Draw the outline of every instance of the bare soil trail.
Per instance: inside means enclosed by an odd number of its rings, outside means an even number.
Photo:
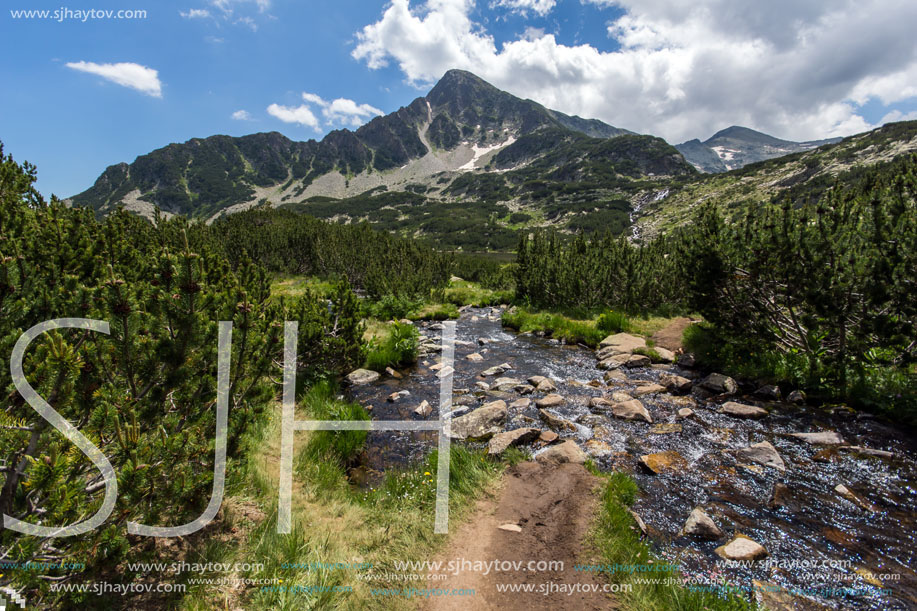
[[[556,465],[527,462],[512,467],[504,474],[502,486],[494,498],[480,501],[472,517],[455,530],[446,549],[436,559],[442,561],[521,561],[521,570],[462,571],[444,581],[430,582],[429,587],[474,589],[474,596],[435,596],[427,599],[424,608],[437,611],[456,610],[525,610],[556,609],[589,611],[615,608],[614,599],[600,590],[607,583],[600,573],[574,571],[574,565],[595,560],[585,541],[596,514],[601,480],[588,472],[582,465],[568,463]],[[537,564],[528,565],[532,561],[563,561],[563,570],[537,570]],[[532,592],[499,592],[497,586],[506,584],[531,585]],[[503,530],[499,527],[509,524],[519,525],[521,532]],[[571,587],[599,590],[570,592]]]
[[[680,317],[675,319],[666,326],[653,334],[651,338],[656,345],[669,350],[675,352],[683,348],[682,341],[682,337],[686,328],[694,322],[692,319],[685,317]]]

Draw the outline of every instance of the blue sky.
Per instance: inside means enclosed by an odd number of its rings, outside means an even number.
[[[390,112],[423,94],[448,67],[466,68],[511,92],[555,108],[679,142],[694,137],[705,138],[730,124],[742,124],[786,138],[803,139],[855,133],[886,121],[917,116],[917,47],[909,29],[917,20],[917,3],[875,0],[848,4],[839,0],[776,0],[766,6],[729,0],[698,0],[690,5],[679,0],[395,0],[387,3],[362,0],[240,0],[47,2],[40,0],[9,0],[9,10],[146,10],[146,19],[14,19],[9,11],[0,14],[0,137],[8,153],[38,165],[40,191],[68,197],[89,187],[105,167],[174,142],[217,134],[237,135],[276,130],[298,141],[318,137],[335,127],[354,127],[379,112]]]

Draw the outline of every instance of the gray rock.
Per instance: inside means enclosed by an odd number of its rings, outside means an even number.
[[[414,413],[422,417],[427,417],[431,415],[433,410],[432,406],[430,405],[428,401],[424,400],[416,409],[415,407]]]
[[[571,439],[562,443],[555,445],[549,447],[536,456],[536,461],[547,464],[559,464],[566,463],[583,464],[588,458],[587,454]]]
[[[739,418],[758,419],[762,418],[768,415],[768,411],[762,408],[731,401],[723,404],[720,409],[720,413]]]
[[[638,382],[635,390],[633,390],[631,394],[635,397],[641,397],[652,394],[657,394],[666,390],[666,388],[660,385],[651,382],[647,383]]]
[[[678,417],[683,419],[688,418],[694,415],[694,411],[690,408],[682,408],[678,410],[677,415]]]
[[[797,390],[793,390],[787,397],[787,401],[794,404],[803,404],[806,400],[806,396],[804,392]]]
[[[489,368],[481,372],[481,375],[487,377],[494,376],[498,376],[513,368],[508,363],[504,363],[499,365]]]
[[[613,348],[623,353],[631,353],[634,349],[646,347],[646,342],[643,338],[624,333],[618,333],[607,337],[600,342],[600,347],[605,348]]]
[[[662,373],[660,376],[660,384],[671,392],[687,392],[691,390],[692,386],[692,382],[687,378],[669,373]]]
[[[509,407],[513,409],[524,409],[528,408],[531,404],[531,400],[528,398],[521,398],[516,400],[509,404]]]
[[[633,354],[628,359],[624,364],[624,367],[629,368],[629,369],[643,367],[647,367],[651,365],[651,359],[645,355]]]
[[[549,412],[543,409],[539,409],[539,415],[544,422],[553,429],[562,430],[573,432],[577,430],[576,426],[570,421]]]
[[[504,392],[512,391],[517,386],[521,384],[521,380],[505,377],[498,377],[491,385],[490,390],[494,390]]]
[[[388,395],[387,400],[389,402],[394,402],[411,394],[408,390],[400,390],[402,391],[395,392]]]
[[[697,363],[696,358],[693,354],[689,353],[684,353],[679,355],[677,360],[677,364],[682,367],[690,369],[696,367]]]
[[[484,357],[480,354],[476,352],[474,353],[469,354],[464,358],[467,360],[474,362],[480,362],[484,360]]]
[[[845,443],[842,437],[837,432],[831,431],[820,431],[822,432],[800,433],[789,434],[790,436],[813,445],[841,445]]]
[[[527,444],[536,440],[542,432],[538,429],[532,428],[520,428],[514,430],[498,433],[490,439],[488,446],[488,455],[498,455],[503,453],[508,447]]]
[[[724,533],[702,509],[699,507],[693,510],[689,516],[682,530],[682,535],[714,540],[723,537]]]
[[[357,369],[346,376],[347,381],[354,386],[366,385],[374,382],[378,380],[381,375],[377,372],[365,369]]]
[[[535,401],[536,406],[540,408],[545,408],[556,407],[564,403],[564,399],[561,395],[557,394],[550,394],[546,396]]]
[[[736,459],[749,461],[773,468],[783,473],[786,469],[785,462],[771,443],[764,441],[736,451]]]
[[[608,371],[604,374],[603,379],[604,383],[610,385],[620,384],[626,382],[627,378],[623,372],[616,370],[611,370],[613,371]]]
[[[651,415],[639,400],[633,399],[632,400],[614,404],[612,407],[612,414],[616,417],[628,420],[642,420],[649,423],[653,422]]]
[[[712,373],[705,378],[700,382],[700,386],[705,389],[718,394],[726,394],[730,395],[738,392],[738,384],[731,378],[722,374],[716,373]]]
[[[611,401],[602,397],[592,397],[589,402],[589,407],[592,411],[600,413],[606,412],[610,410],[613,404]]]
[[[747,537],[740,535],[736,535],[731,541],[726,544],[715,549],[715,552],[721,557],[727,560],[755,560],[767,556],[767,550],[758,543]]]
[[[500,400],[482,405],[478,409],[451,421],[451,438],[462,440],[485,440],[503,431],[507,416],[507,407],[505,401]]]
[[[676,359],[676,355],[671,351],[667,349],[662,347],[657,346],[653,348],[659,357],[659,360],[664,363],[673,363]]]

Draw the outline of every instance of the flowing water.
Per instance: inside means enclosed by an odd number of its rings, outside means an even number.
[[[779,586],[833,609],[917,609],[917,444],[913,435],[873,417],[841,407],[820,408],[755,401],[746,396],[733,399],[769,408],[770,414],[761,420],[738,419],[717,412],[724,399],[710,396],[694,386],[695,416],[681,420],[675,414],[687,401],[667,393],[640,397],[656,423],[678,423],[682,431],[653,434],[651,424],[591,413],[588,400],[620,390],[633,392],[638,380],[657,381],[664,370],[695,379],[701,373],[671,365],[626,370],[627,379],[606,385],[592,350],[529,334],[518,334],[501,328],[499,307],[464,310],[456,328],[454,415],[502,397],[508,404],[522,395],[479,390],[475,383],[495,380],[478,376],[484,369],[505,363],[513,368],[501,375],[524,381],[535,374],[551,378],[566,401],[552,412],[577,424],[576,431],[555,431],[563,438],[575,438],[603,471],[624,470],[634,477],[642,492],[633,509],[643,519],[657,551],[689,577],[703,583],[750,587],[754,579]],[[372,385],[352,388],[352,398],[371,408],[374,420],[422,419],[412,411],[425,399],[434,409],[430,419],[438,418],[439,379],[431,368],[440,357],[431,353],[397,379],[386,375]],[[385,468],[423,458],[436,445],[435,433],[371,432],[359,472],[365,481],[375,481]],[[766,547],[769,557],[744,568],[725,566],[713,549],[729,540],[702,541],[678,535],[692,509],[701,505],[728,536],[739,532]],[[735,451],[761,441],[771,442],[786,463],[786,472],[737,460]],[[812,445],[789,436],[790,432],[837,431],[848,445],[892,452],[892,456],[875,456],[834,446]],[[657,475],[640,466],[640,455],[675,450],[686,460],[678,469]],[[528,426],[547,429],[534,406],[511,409],[505,430]],[[441,324],[419,323],[421,333],[438,341]],[[860,500],[848,500],[834,491],[844,484]],[[407,390],[411,394],[389,402],[389,394]],[[484,358],[478,363],[464,358],[475,351]]]

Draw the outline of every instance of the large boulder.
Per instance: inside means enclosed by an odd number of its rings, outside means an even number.
[[[722,394],[731,395],[738,392],[738,385],[734,379],[719,373],[713,373],[704,378],[700,383],[700,387],[717,394]]]
[[[681,532],[682,535],[705,539],[709,539],[714,540],[723,537],[724,533],[702,509],[699,507],[693,510],[689,516]]]
[[[362,368],[355,370],[346,376],[347,381],[352,385],[357,386],[370,384],[378,380],[380,376],[380,373]]]
[[[730,401],[722,405],[720,409],[720,413],[739,418],[758,419],[762,418],[768,415],[768,411],[762,408]]]
[[[656,345],[653,349],[657,354],[661,362],[666,363],[671,363],[675,362],[676,358],[675,353],[665,348]]]
[[[648,423],[652,423],[653,419],[643,404],[639,400],[633,399],[632,400],[619,403],[615,403],[612,407],[612,413],[615,417],[630,420],[642,420]]]
[[[508,447],[526,444],[535,441],[541,433],[540,429],[530,428],[520,428],[514,430],[498,433],[490,439],[488,446],[488,455],[498,455],[505,451]]]
[[[600,344],[600,348],[611,348],[621,353],[631,353],[638,348],[646,348],[646,343],[645,339],[625,333],[618,333],[607,337],[602,340]]]
[[[539,462],[547,464],[557,464],[568,463],[583,464],[588,459],[588,455],[571,439],[562,443],[551,446],[537,455],[535,459]]]
[[[771,443],[764,441],[736,451],[736,459],[749,461],[773,468],[783,473],[786,469],[785,462]]]
[[[715,549],[716,554],[727,560],[736,560],[749,561],[758,559],[767,556],[767,550],[758,543],[743,535],[736,535],[733,539],[724,545]]]
[[[461,440],[483,440],[488,439],[502,431],[507,419],[507,407],[505,401],[500,400],[483,404],[480,408],[451,421],[451,438]]]

